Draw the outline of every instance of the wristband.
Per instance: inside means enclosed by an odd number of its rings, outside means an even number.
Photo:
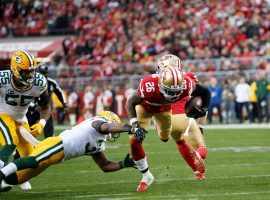
[[[131,125],[139,120],[135,117],[131,119],[130,120],[130,125]]]
[[[40,119],[39,123],[40,123],[44,128],[46,124],[46,120],[44,119]]]

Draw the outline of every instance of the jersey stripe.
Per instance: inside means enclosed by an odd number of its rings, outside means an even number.
[[[142,83],[143,79],[142,78],[139,85],[140,89],[141,97],[144,98],[145,96],[143,92],[144,91],[143,88]]]
[[[170,67],[170,69],[173,75],[173,80],[174,86],[177,86],[178,78],[177,77],[177,73],[175,69],[176,68]]]
[[[177,84],[181,86],[182,88],[182,77],[183,79],[181,71],[177,68],[176,70],[177,74]]]
[[[191,95],[193,91],[193,81],[189,78],[191,77],[186,77],[189,79],[190,83],[190,90],[188,91],[188,95]]]
[[[47,159],[60,152],[64,150],[63,146],[63,142],[61,140],[59,143],[55,145],[50,148],[46,149],[47,150],[43,152],[38,155],[36,159],[38,163],[39,162],[43,162],[42,161]]]
[[[5,140],[6,144],[10,144],[14,143],[12,141],[12,137],[8,128],[1,118],[0,119],[0,129],[2,133]]]

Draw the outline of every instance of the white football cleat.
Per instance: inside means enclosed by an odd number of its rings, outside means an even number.
[[[142,181],[140,183],[137,189],[137,192],[142,192],[147,190],[150,185],[154,182],[154,177],[149,171],[149,174],[147,175],[143,175]]]
[[[2,192],[6,192],[12,189],[12,185],[7,184],[5,181],[2,181],[0,184],[0,194]]]
[[[31,185],[29,181],[25,182],[21,184],[20,183],[20,188],[23,190],[31,190],[32,189]]]

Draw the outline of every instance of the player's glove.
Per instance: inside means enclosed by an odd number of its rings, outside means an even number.
[[[195,106],[195,108],[194,106],[195,112],[185,114],[188,116],[186,117],[188,117],[196,119],[201,117],[205,116],[208,110],[207,108],[199,108]]]
[[[128,153],[124,159],[124,160],[119,162],[120,167],[121,169],[124,168],[132,167],[137,168],[135,163],[133,159],[131,157],[130,159],[130,154]]]
[[[33,136],[36,136],[40,134],[43,130],[45,126],[46,122],[44,119],[42,119],[39,121],[40,122],[33,125],[30,127],[31,133]]]
[[[137,142],[141,141],[145,138],[146,134],[147,133],[148,133],[143,127],[139,127],[141,126],[137,123],[133,125],[131,129],[131,132],[129,133],[134,134],[135,138],[136,138]]]

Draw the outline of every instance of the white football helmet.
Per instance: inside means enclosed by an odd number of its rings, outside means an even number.
[[[160,73],[161,70],[169,66],[177,68],[181,71],[182,69],[181,65],[180,58],[179,58],[176,56],[172,54],[167,54],[158,59],[158,63],[156,64],[158,64],[156,68],[156,72],[159,73]]]
[[[177,68],[170,66],[168,66],[166,67],[160,71],[159,76],[159,87],[160,91],[167,100],[174,101],[178,99],[182,93],[183,76],[181,71]]]

